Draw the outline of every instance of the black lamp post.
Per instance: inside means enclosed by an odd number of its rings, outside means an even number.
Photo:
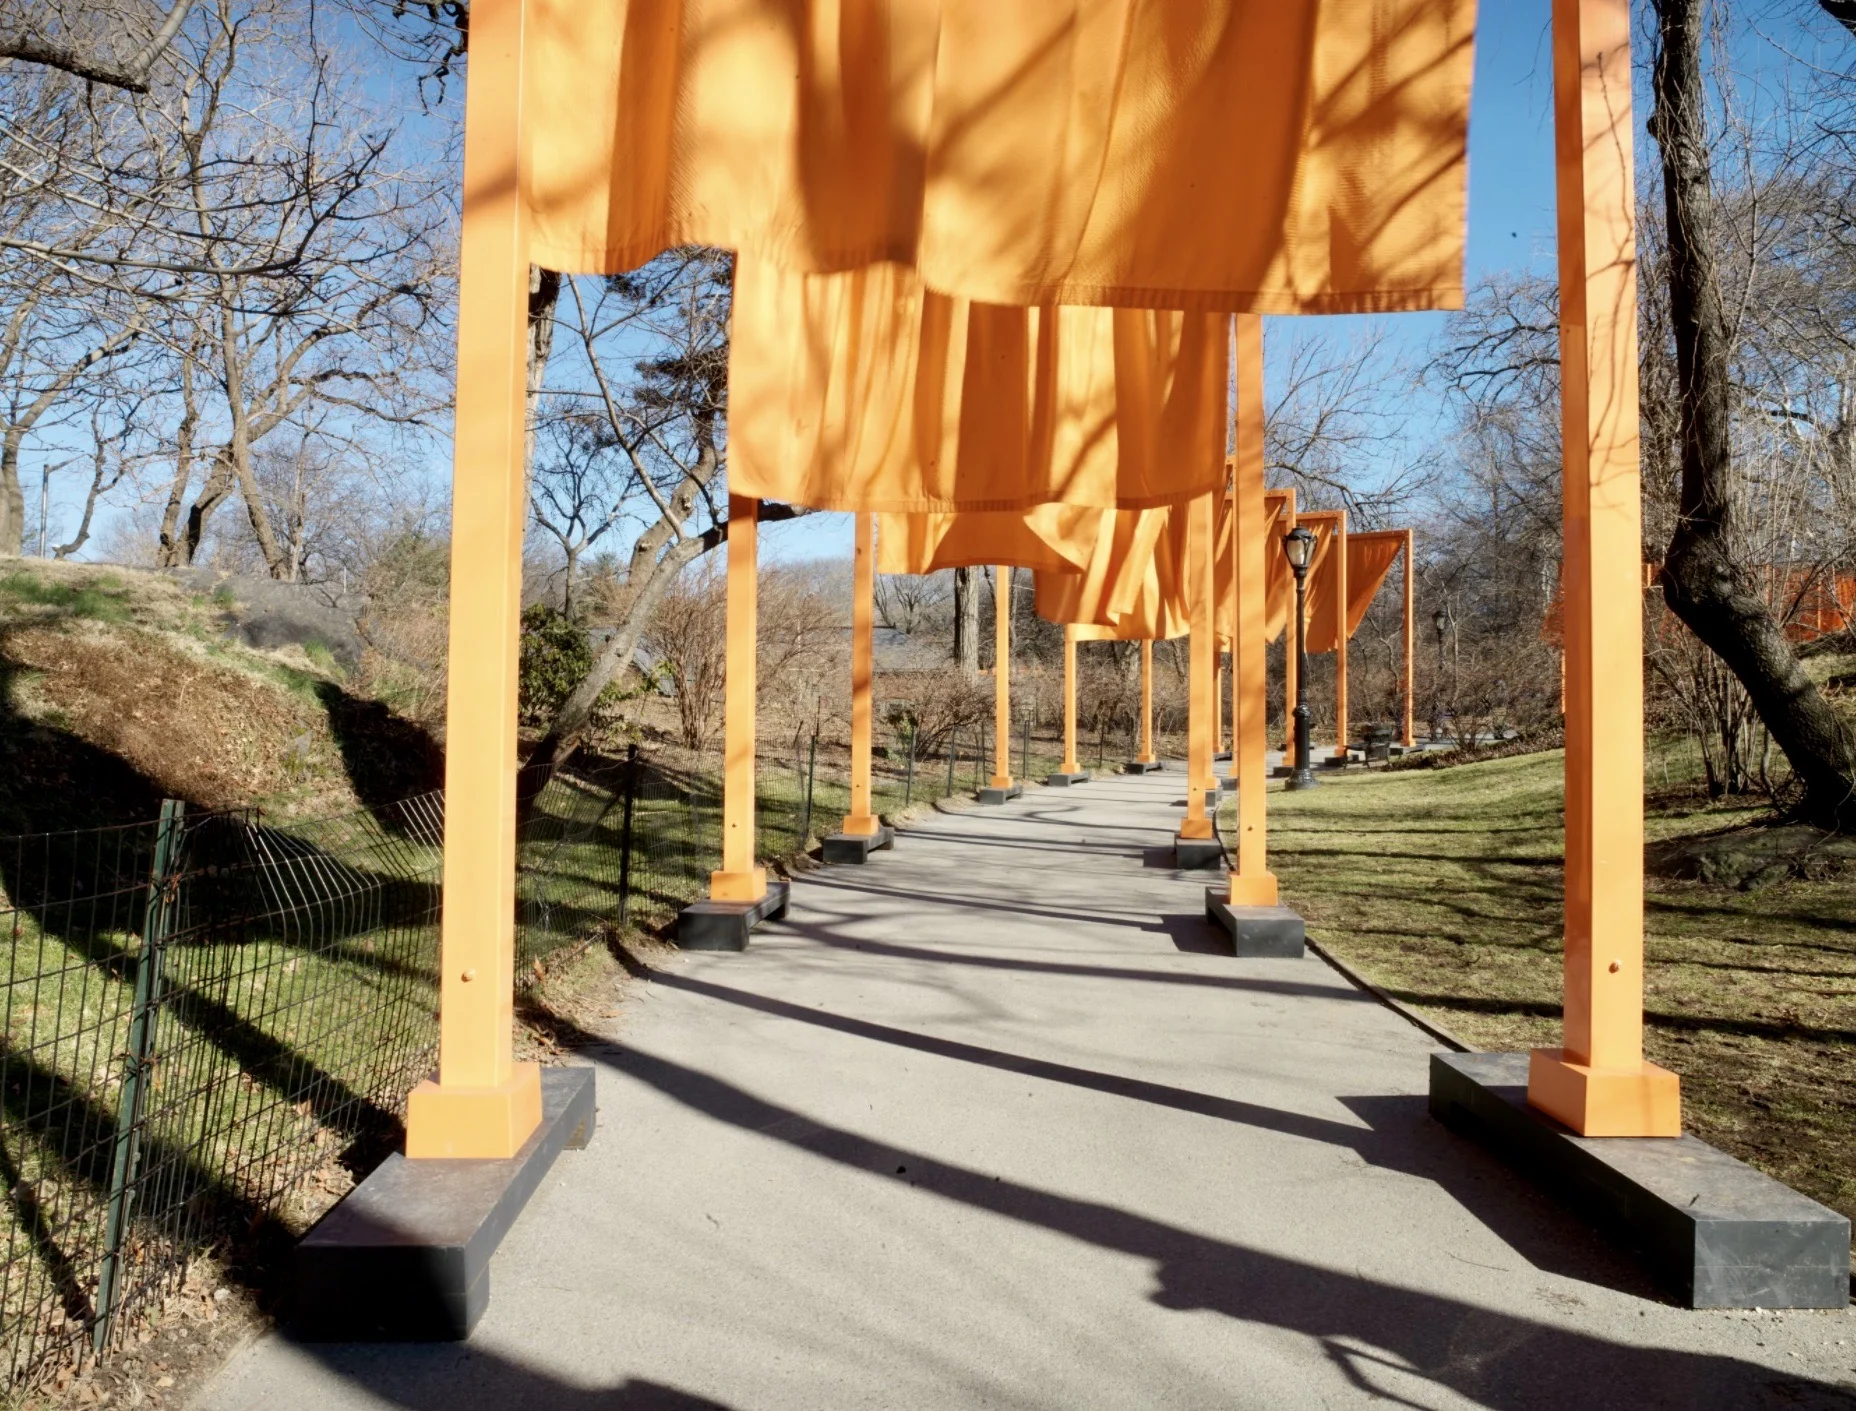
[[[1309,530],[1299,525],[1283,537],[1283,549],[1295,575],[1296,611],[1297,695],[1293,710],[1296,764],[1284,788],[1291,790],[1307,789],[1318,785],[1310,764],[1311,755],[1309,717],[1306,701],[1308,666],[1305,637],[1305,605],[1306,575],[1315,550],[1316,538]]]
[[[1445,636],[1448,623],[1447,611],[1440,608],[1434,613],[1433,622],[1436,635],[1438,660],[1436,681],[1433,694],[1432,733],[1433,741],[1441,738],[1441,719],[1442,703],[1441,698],[1445,672]]]

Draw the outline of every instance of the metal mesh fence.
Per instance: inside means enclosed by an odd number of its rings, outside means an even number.
[[[0,1391],[122,1341],[203,1252],[229,1253],[265,1228],[297,1233],[399,1141],[405,1096],[435,1061],[443,799],[431,793],[382,809],[304,821],[269,821],[255,811],[203,814],[169,802],[158,819],[134,826],[0,839],[0,1211]],[[517,984],[538,979],[555,953],[614,926],[662,927],[705,889],[721,852],[721,768],[715,757],[633,750],[621,759],[577,760],[538,796],[518,836]],[[846,756],[804,737],[758,753],[758,851],[763,858],[790,857],[837,829],[850,806]],[[885,815],[983,786],[993,770],[991,730],[970,728],[919,752],[907,731],[883,728],[875,741],[874,810]],[[1024,736],[1013,741],[1013,772],[1037,780],[1058,765],[1060,745]]]

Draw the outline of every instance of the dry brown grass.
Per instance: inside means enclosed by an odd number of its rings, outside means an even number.
[[[1272,862],[1288,902],[1304,913],[1315,936],[1374,982],[1479,1048],[1517,1049],[1558,1043],[1561,996],[1562,755],[1553,752],[1430,771],[1353,776],[1304,794],[1272,795]],[[1856,874],[1821,856],[1804,866],[1756,867],[1736,880],[1673,880],[1652,875],[1646,888],[1646,1047],[1649,1058],[1680,1073],[1688,1129],[1846,1214],[1856,1215]],[[1651,800],[1648,832],[1658,843],[1754,824],[1757,811],[1716,806],[1677,788]]]

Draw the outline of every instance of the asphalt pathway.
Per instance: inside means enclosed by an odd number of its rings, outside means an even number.
[[[1693,1313],[1661,1302],[1632,1263],[1489,1156],[1429,1121],[1423,1096],[1431,1041],[1318,961],[1237,961],[1202,919],[1203,875],[1170,867],[1182,778],[1176,771],[1029,793],[1003,809],[932,815],[863,867],[831,867],[796,884],[788,921],[763,928],[746,954],[681,956],[640,987],[584,1056],[598,1068],[599,1130],[589,1149],[564,1156],[496,1259],[491,1308],[469,1345],[300,1347],[274,1334],[246,1348],[194,1404],[202,1411],[283,1411],[672,1408],[1035,1408],[1564,1407],[1856,1407],[1856,1321],[1846,1313]]]

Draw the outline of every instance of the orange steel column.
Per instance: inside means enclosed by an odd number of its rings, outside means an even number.
[[[1065,773],[1081,773],[1076,754],[1076,659],[1077,646],[1074,625],[1066,624],[1064,628],[1063,673],[1063,703],[1064,757],[1059,771]]]
[[[1223,751],[1224,731],[1224,663],[1221,645],[1214,648],[1212,686],[1212,751],[1214,756]]]
[[[1295,595],[1291,589],[1288,609],[1285,615],[1284,650],[1284,741],[1283,764],[1292,768],[1298,763],[1292,714],[1299,689],[1296,643],[1297,616]],[[1298,522],[1294,491],[1290,490],[1287,496],[1285,514],[1277,527],[1281,531],[1269,551],[1279,554],[1283,552],[1281,537],[1294,529]]]
[[[1237,780],[1237,867],[1229,876],[1228,902],[1234,906],[1275,906],[1280,902],[1277,880],[1266,868],[1266,711],[1267,553],[1280,548],[1267,542],[1272,520],[1265,503],[1264,428],[1261,316],[1239,314],[1235,320],[1235,360],[1236,408],[1232,530],[1234,602],[1232,648],[1233,711],[1232,774]]]
[[[755,799],[757,655],[757,549],[759,500],[730,494],[728,498],[723,821],[723,868],[711,873],[710,896],[717,901],[757,901],[767,893],[766,870],[755,863],[756,822]]]
[[[515,1154],[542,1118],[538,1064],[513,1062],[516,710],[525,500],[525,392],[528,255],[522,216],[522,0],[480,0],[471,72],[467,83],[453,491],[440,1005],[439,1077],[419,1084],[409,1098],[407,1156],[414,1158],[504,1158]]]
[[[855,514],[852,622],[852,694],[850,760],[850,812],[844,817],[841,832],[855,836],[875,836],[880,830],[880,823],[872,809],[872,701],[874,666],[874,593],[875,581],[873,543],[874,514],[868,513]]]
[[[1340,510],[1336,516],[1330,553],[1336,557],[1333,613],[1336,638],[1336,758],[1346,759],[1349,731],[1348,658],[1348,582],[1346,540],[1347,528],[1346,511]]]
[[[1178,835],[1184,839],[1208,839],[1214,836],[1214,827],[1205,805],[1206,789],[1216,786],[1211,774],[1210,703],[1215,651],[1215,604],[1212,556],[1214,501],[1209,493],[1189,503],[1188,559],[1190,628],[1189,636],[1187,813]]]
[[[1642,1059],[1643,853],[1642,647],[1637,314],[1628,0],[1554,0],[1553,20],[1562,386],[1564,643],[1566,656],[1566,854],[1563,1048],[1532,1051],[1528,1092],[1529,1102],[1585,1136],[1674,1136],[1680,1132],[1679,1079]]]
[[[1413,531],[1407,529],[1404,534],[1402,603],[1403,611],[1402,638],[1403,699],[1401,744],[1408,749],[1415,744],[1414,726],[1415,694],[1414,639],[1414,594]]]
[[[1141,708],[1139,762],[1147,765],[1156,762],[1153,746],[1152,679],[1153,642],[1149,639],[1143,639],[1140,644]]]
[[[1010,788],[1013,783],[1010,767],[1010,701],[1011,629],[1013,568],[1000,564],[995,570],[995,752],[994,771],[990,782],[993,788]]]

